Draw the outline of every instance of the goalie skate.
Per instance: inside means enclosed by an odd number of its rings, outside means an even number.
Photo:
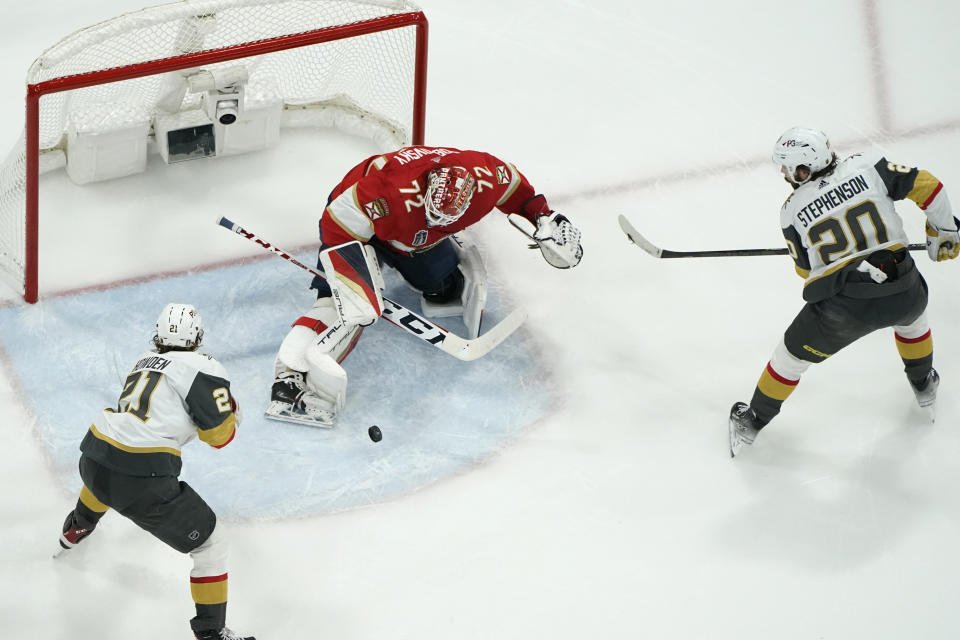
[[[332,404],[319,396],[305,389],[303,374],[296,371],[281,375],[274,383],[271,392],[271,400],[270,404],[265,412],[265,416],[270,419],[326,428],[333,428],[337,414]]]
[[[336,415],[333,411],[317,408],[301,407],[282,402],[272,401],[265,412],[265,417],[272,420],[302,424],[324,428],[333,428],[336,420]]]

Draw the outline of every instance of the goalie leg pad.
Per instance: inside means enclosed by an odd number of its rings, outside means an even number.
[[[296,321],[282,342],[277,355],[276,374],[287,368],[305,373],[309,367],[306,357],[307,350],[316,343],[324,343],[327,352],[338,362],[343,360],[356,343],[362,328],[354,325],[348,326],[341,323],[332,298],[326,297],[318,299],[308,311]]]
[[[346,373],[338,363],[349,354],[362,332],[362,327],[343,324],[338,317],[332,298],[320,298],[306,314],[298,319],[282,343],[275,362],[275,379],[266,416],[273,419],[316,426],[332,426],[345,400]]]
[[[315,344],[309,348],[305,357],[308,364],[308,371],[304,373],[287,369],[278,373],[271,392],[271,402],[265,413],[267,417],[277,420],[323,427],[332,427],[335,423],[337,416],[344,405],[347,382],[347,373],[321,346]]]
[[[319,346],[315,346],[308,350],[307,359],[309,366],[306,378],[307,389],[329,404],[335,415],[344,407],[346,389],[348,380],[346,372],[339,363]]]
[[[315,340],[339,321],[333,300],[328,297],[318,298],[306,313],[295,321],[291,329],[282,342],[277,355],[277,373],[286,368],[306,373],[308,366],[305,357],[306,351]]]
[[[354,324],[365,326],[373,323],[383,313],[383,301],[381,292],[384,283],[375,252],[372,247],[366,247],[356,240],[321,251],[320,260],[326,273],[340,319],[346,324]]]
[[[476,338],[479,334],[480,326],[488,290],[487,275],[481,254],[476,246],[471,243],[463,242],[458,236],[456,245],[459,259],[458,269],[463,281],[463,285],[458,299],[444,303],[436,303],[425,296],[421,296],[421,309],[425,317],[462,317],[467,330],[468,338]]]

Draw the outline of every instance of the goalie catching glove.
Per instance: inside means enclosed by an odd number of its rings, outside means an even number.
[[[537,229],[533,237],[545,260],[552,266],[562,269],[571,268],[577,266],[582,258],[583,252],[580,240],[580,231],[574,227],[566,217],[552,211],[549,215],[542,215],[536,218]]]
[[[953,221],[955,228],[952,230],[935,228],[928,220],[926,224],[926,246],[929,258],[936,262],[957,258],[960,253],[960,222],[955,217]]]

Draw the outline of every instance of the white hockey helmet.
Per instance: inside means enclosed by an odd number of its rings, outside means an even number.
[[[443,167],[429,171],[426,177],[427,186],[425,196],[425,215],[428,226],[432,227],[449,225],[456,221],[465,213],[476,190],[476,178],[464,167]]]
[[[811,175],[828,167],[835,157],[830,147],[829,140],[824,132],[811,128],[798,126],[789,129],[782,134],[775,144],[772,156],[773,162],[781,166],[781,170],[789,181],[798,185],[808,181]],[[802,179],[798,178],[797,171],[799,167],[805,167],[809,170],[807,176]]]
[[[169,303],[164,308],[157,319],[156,326],[157,332],[153,343],[158,347],[174,348],[192,350],[198,348],[203,336],[203,325],[202,318],[191,304]]]

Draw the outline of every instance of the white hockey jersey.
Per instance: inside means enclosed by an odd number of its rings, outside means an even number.
[[[178,475],[181,468],[180,449],[196,436],[213,447],[223,447],[234,438],[237,421],[226,370],[217,360],[200,352],[175,350],[162,353],[148,351],[139,357],[127,378],[116,407],[106,409],[95,419],[81,445],[84,454],[111,469],[132,475]]]
[[[933,224],[942,228],[952,228],[952,215],[949,202],[939,180],[926,171],[892,163],[877,155],[856,154],[838,162],[835,169],[798,187],[781,207],[781,227],[797,271],[805,280],[803,298],[808,301],[822,300],[838,292],[843,286],[842,273],[847,266],[854,266],[874,252],[883,249],[894,251],[904,248],[909,242],[903,228],[903,222],[894,205],[894,201],[907,198],[915,202],[925,213]]]

